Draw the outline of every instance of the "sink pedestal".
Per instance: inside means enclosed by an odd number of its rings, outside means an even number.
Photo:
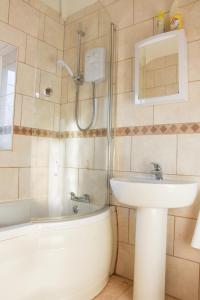
[[[135,257],[134,286],[134,293],[133,300],[165,300],[165,280],[166,250],[167,228],[167,222],[168,208],[137,208],[136,225]]]

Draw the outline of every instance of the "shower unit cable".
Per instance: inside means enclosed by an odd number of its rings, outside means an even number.
[[[96,117],[96,85],[95,81],[92,81],[92,116],[91,120],[88,125],[84,128],[80,126],[79,119],[79,103],[80,87],[84,82],[84,77],[81,71],[81,41],[85,34],[82,30],[78,30],[77,32],[78,40],[77,59],[77,70],[76,74],[74,74],[70,67],[62,60],[58,60],[58,64],[62,65],[67,71],[70,76],[71,77],[72,77],[75,83],[76,88],[76,92],[75,111],[75,120],[77,128],[81,131],[86,131],[88,130],[94,125]]]

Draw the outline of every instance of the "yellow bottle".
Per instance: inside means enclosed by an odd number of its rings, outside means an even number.
[[[170,28],[171,30],[175,30],[182,29],[183,27],[183,19],[181,14],[176,14],[171,16],[170,17]]]
[[[155,20],[155,32],[156,34],[160,34],[164,32],[165,30],[165,12],[163,11],[161,11],[156,15]]]
[[[170,30],[175,30],[182,29],[183,27],[183,18],[181,14],[179,13],[179,9],[178,0],[174,0],[174,1],[171,7],[170,12]]]

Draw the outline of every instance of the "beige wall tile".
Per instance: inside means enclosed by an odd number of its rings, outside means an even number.
[[[25,32],[35,37],[38,37],[39,33],[40,23],[40,18],[41,14],[35,9],[30,6],[23,1],[21,0],[10,0],[10,6],[9,23],[15,27],[16,27]]]
[[[64,56],[64,51],[63,50],[61,51],[62,50],[57,50],[57,62],[56,61],[57,65],[56,67],[57,71],[57,76],[62,77],[63,75],[63,67],[57,63],[58,61],[58,60],[62,60]]]
[[[112,22],[120,28],[126,27],[132,25],[133,23],[133,0],[118,0],[120,1],[116,1],[112,4],[106,7],[106,9],[111,18]]]
[[[194,300],[198,300],[199,275],[199,265],[196,263],[177,258],[176,257],[168,256],[167,261],[167,271],[166,286],[166,290],[167,294],[171,295],[180,299]]]
[[[1,40],[10,44],[11,44],[19,49],[18,60],[19,61],[23,62],[25,61],[26,43],[26,34],[23,32],[14,28],[13,27],[2,22],[0,22],[0,40]]]
[[[153,124],[153,106],[138,106],[134,104],[134,97],[133,93],[123,93],[125,94],[121,94],[117,95],[116,119],[116,127],[137,126],[149,125]]]
[[[169,10],[171,5],[173,2],[173,0],[163,0],[159,1],[149,0],[148,2],[144,0],[135,0],[134,3],[134,22],[137,23],[141,22],[147,19],[149,19],[156,15],[160,10],[168,11]]]
[[[83,169],[79,169],[79,184],[78,191],[79,195],[87,194],[90,196],[91,202],[102,207],[106,204],[107,193],[107,189],[106,184],[107,180],[106,171],[94,170]]]
[[[22,95],[18,94],[16,94],[15,98],[14,115],[14,119],[13,124],[16,125],[20,125],[21,123],[21,119],[22,103]]]
[[[11,151],[0,151],[0,167],[30,167],[31,144],[31,138],[27,136],[14,135],[13,140],[13,150]]]
[[[118,256],[116,270],[116,274],[124,277],[129,279],[133,279],[133,271],[134,259],[134,255],[133,246],[125,243],[119,243],[118,246]]]
[[[40,82],[40,98],[46,100],[58,103],[60,103],[61,93],[61,78],[47,72],[41,71]],[[46,88],[51,88],[52,90],[53,91],[51,96],[49,97],[45,96],[44,92]]]
[[[75,88],[74,83],[71,79],[72,78],[68,79],[68,102],[76,101],[75,100],[76,92]]]
[[[65,27],[65,37],[64,49],[67,49],[72,48],[77,46],[77,31],[79,28],[79,23],[81,22],[82,29],[85,33],[85,35],[83,39],[83,42],[87,42],[92,40],[98,38],[98,13],[95,12],[95,13],[89,15],[81,19],[76,22],[69,24],[68,23]],[[92,23],[92,27],[91,25]]]
[[[0,191],[0,202],[15,200],[19,199],[18,198],[18,169],[16,168],[0,168],[0,178],[1,182]]]
[[[53,130],[54,120],[54,105],[53,103],[24,96],[23,98],[22,113],[22,120],[21,125],[24,126],[38,128],[42,129]]]
[[[178,135],[178,151],[177,170],[178,174],[191,175],[200,175],[200,161],[197,159],[199,155],[200,147],[200,142],[199,135],[197,134],[191,134],[193,135],[187,134],[189,135]]]
[[[117,79],[117,92],[120,93],[124,93],[133,90],[133,72],[132,59],[129,59],[125,60],[118,62]]]
[[[121,242],[128,243],[129,237],[129,209],[127,208],[117,207],[118,226],[118,241]]]
[[[91,99],[92,95],[92,87],[91,83],[85,83],[81,86],[80,87],[80,100],[82,100]],[[73,88],[75,89],[74,82],[73,84]]]
[[[0,16],[0,20],[6,22],[8,22],[9,8],[9,0],[1,0],[1,5]]]
[[[61,97],[61,101],[62,105],[63,103],[67,103],[68,101],[68,80],[70,79],[66,78],[62,78],[62,82]]]
[[[37,87],[39,76],[38,70],[28,65],[20,63],[18,63],[17,73],[16,90],[17,93],[25,95],[34,97]]]
[[[153,22],[151,19],[140,24],[133,25],[131,26],[118,31],[117,33],[118,37],[117,42],[117,50],[118,60],[122,60],[130,58],[135,56],[135,43],[153,35]]]
[[[43,168],[39,167],[33,168],[32,166],[31,171],[31,193],[34,203],[36,200],[37,205],[36,205],[38,214],[39,212],[42,213],[42,212],[46,206],[46,199],[48,199],[48,192],[49,184],[48,186],[49,173],[49,169],[47,168]],[[32,211],[34,217],[34,210],[33,212]],[[44,200],[45,198],[45,202]]]
[[[75,103],[70,103],[61,105],[61,119],[60,124],[62,132],[63,131],[75,131],[77,130],[77,126],[76,126],[74,113],[75,111]]]
[[[191,81],[200,80],[200,54],[199,56],[200,48],[200,41],[194,41],[196,42],[189,43],[188,49],[189,55],[189,60],[188,64],[189,72],[189,80]]]
[[[155,162],[159,163],[162,167],[164,173],[172,174],[176,174],[176,162],[177,140],[175,135],[153,135],[151,136],[134,136],[132,140],[133,140],[132,151],[132,171],[141,172],[151,172],[152,168],[151,162]]]
[[[194,261],[199,263],[200,261],[200,251],[191,247],[191,243],[196,223],[196,221],[192,219],[176,217],[175,229],[174,254],[177,257],[183,258],[185,259]]]
[[[55,21],[48,17],[46,17],[45,20],[45,27],[44,40],[48,43],[57,48],[61,50],[63,49],[64,35],[64,26]]]
[[[131,137],[116,137],[114,141],[114,167],[113,165],[114,170],[125,171],[130,171],[131,165]]]
[[[66,139],[66,167],[83,168],[88,168],[92,169],[94,165],[94,139],[92,138],[68,138],[70,139]]]
[[[115,2],[117,0],[100,0],[101,3],[105,6],[109,5]]]
[[[167,238],[167,254],[169,255],[173,255],[174,241],[174,234],[175,220],[173,216],[168,216],[168,221]]]
[[[108,142],[106,137],[97,137],[99,138],[95,138],[95,150],[94,167],[96,169],[101,169],[105,170],[107,165],[107,156],[108,146]]]
[[[129,242],[130,244],[134,244],[135,242],[136,225],[136,210],[134,209],[130,209],[129,212]]]
[[[20,168],[19,171],[19,199],[31,199],[31,179],[30,177],[31,173],[31,169],[29,168]]]
[[[41,137],[35,137],[33,136],[31,140],[32,141],[31,146],[31,166],[36,167],[48,167],[49,163],[49,159],[50,143],[50,139]]]
[[[191,3],[191,5],[183,7],[180,11],[183,15],[184,21],[184,25],[186,32],[188,41],[194,41],[199,39],[200,37],[200,26],[199,15],[200,5],[199,1],[187,0],[186,1],[182,0],[183,1],[179,1],[179,3],[184,4],[185,1],[187,5]]]
[[[97,110],[96,121],[94,125],[94,126],[96,129],[101,128],[107,128],[107,124],[108,108],[108,98],[106,97],[104,98],[98,98],[97,101]]]
[[[27,40],[27,44],[26,63],[39,68],[45,71],[55,74],[57,69],[57,49],[51,46],[46,43],[33,38],[29,36],[28,36]]]
[[[157,124],[179,123],[190,122],[199,122],[200,120],[200,112],[199,99],[200,85],[200,81],[195,81],[197,82],[190,82],[189,85],[189,97],[188,101],[180,103],[175,103],[162,105],[158,105],[154,106],[154,123]]]
[[[189,176],[178,176],[176,175],[174,179],[177,179],[190,181],[197,182],[198,184],[198,193],[196,199],[192,205],[191,206],[175,209],[170,209],[169,212],[172,215],[184,217],[189,218],[197,218],[200,208],[200,179],[199,177]]]
[[[53,130],[55,131],[59,131],[60,129],[60,110],[61,106],[59,104],[55,104],[54,107],[54,117]]]
[[[93,4],[86,7],[74,13],[69,16],[68,17],[66,21],[66,24],[69,24],[76,21],[78,22],[78,20],[84,18],[86,16],[98,11],[99,9],[103,9],[102,8],[101,4],[98,1],[94,3]]]

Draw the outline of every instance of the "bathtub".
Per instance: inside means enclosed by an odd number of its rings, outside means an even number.
[[[112,256],[113,242],[113,236],[111,220],[111,212],[110,208],[106,208],[90,216],[80,217],[77,219],[62,220],[58,222],[32,222],[0,229],[0,299],[5,300],[91,300],[103,289],[107,282],[109,277]]]

